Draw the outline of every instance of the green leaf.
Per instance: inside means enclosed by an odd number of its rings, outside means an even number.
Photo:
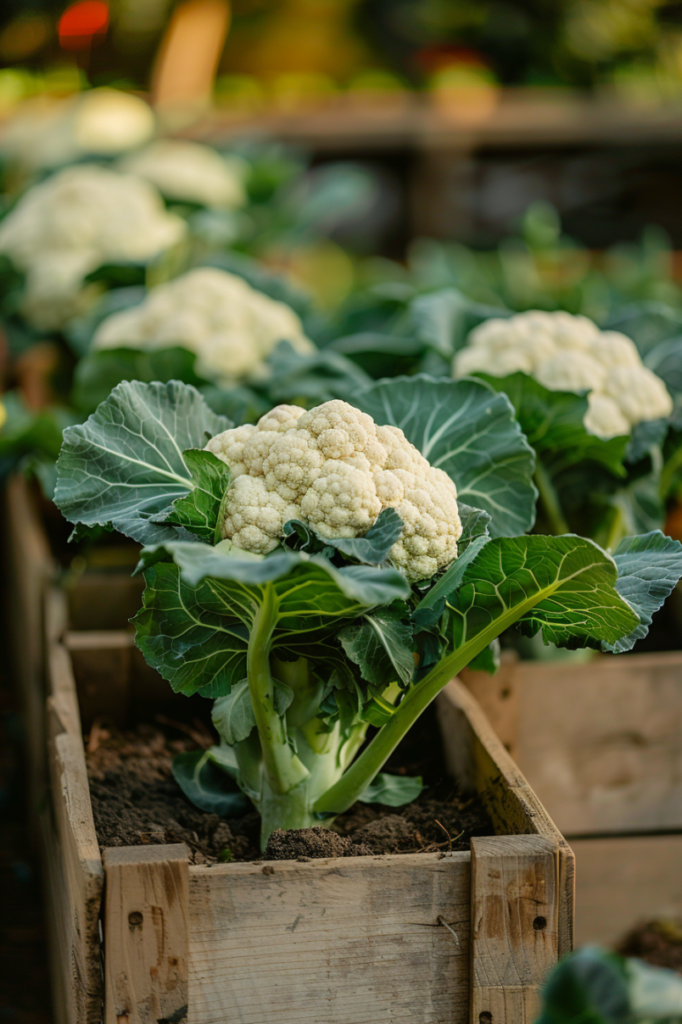
[[[558,964],[550,974],[542,992],[542,1010],[535,1024],[635,1024],[631,1015],[625,960],[615,955],[590,946],[579,950]]]
[[[638,640],[646,636],[654,614],[659,610],[682,576],[682,543],[666,536],[659,530],[647,534],[623,539],[613,555],[618,570],[617,591],[634,609],[640,621],[631,633],[612,644],[603,644],[604,649],[620,653],[630,650]]]
[[[463,648],[476,638],[475,647],[480,650],[480,638],[490,635],[486,645],[516,621],[523,633],[531,636],[541,629],[544,641],[559,646],[593,646],[600,641],[615,643],[634,629],[639,621],[637,615],[616,590],[617,568],[614,560],[591,541],[571,535],[557,537],[535,536],[490,540],[468,567],[461,585],[447,602],[453,613],[453,640],[455,649]]]
[[[587,396],[571,392],[550,390],[544,387],[530,375],[520,372],[504,377],[495,377],[481,372],[474,375],[486,381],[494,390],[505,393],[510,399],[521,427],[529,442],[553,475],[570,466],[590,460],[604,466],[617,476],[625,476],[623,462],[630,435],[604,440],[588,432],[582,423],[588,407]]]
[[[249,688],[248,679],[244,679],[232,687],[230,694],[215,700],[212,711],[212,721],[221,738],[230,746],[235,744],[248,737],[256,724]],[[283,717],[294,698],[293,689],[273,679],[276,712]]]
[[[221,817],[244,815],[252,806],[249,801],[241,792],[235,791],[234,783],[230,777],[220,766],[220,757],[212,758],[212,750],[221,748],[212,748],[207,751],[197,751],[181,753],[175,756],[172,765],[173,776],[187,798],[201,810]]]
[[[356,397],[354,404],[372,416],[377,424],[398,426],[432,465],[446,471],[455,482],[461,501],[487,511],[492,517],[491,532],[495,535],[513,535],[530,529],[534,521],[537,492],[533,483],[534,453],[521,432],[508,399],[481,382],[468,379],[457,381],[434,380],[423,374],[408,378],[400,377],[379,382]]]
[[[166,384],[121,383],[84,424],[67,428],[59,460],[55,503],[69,521],[90,526],[112,524],[116,529],[140,543],[155,543],[179,536],[177,528],[153,521],[154,517],[192,489],[194,482],[182,454],[188,448],[203,447],[206,439],[228,428],[230,422],[212,412],[194,387],[173,381]]]
[[[346,654],[359,668],[363,678],[369,683],[383,688],[393,681],[399,681],[404,685],[408,684],[414,674],[415,665],[412,650],[412,629],[409,622],[402,621],[400,613],[387,609],[383,609],[372,614],[365,615],[339,632],[338,638]]]
[[[88,413],[94,411],[99,404],[106,399],[115,386],[123,381],[162,382],[177,380],[197,386],[205,381],[195,373],[196,355],[178,345],[167,348],[132,348],[125,347],[111,348],[88,352],[77,364],[74,376],[74,384],[71,399],[76,407]]]
[[[214,543],[220,541],[222,524],[221,509],[230,480],[230,468],[212,452],[196,448],[187,450],[182,453],[185,464],[189,470],[195,487],[185,496],[175,500],[169,514],[162,513],[154,520],[181,527],[204,540]]]
[[[482,321],[492,316],[500,317],[506,315],[505,311],[479,304],[454,288],[445,288],[438,291],[419,296],[411,301],[403,328],[421,341],[423,346],[433,349],[450,362],[453,355],[463,344],[470,331]]]
[[[669,426],[668,420],[664,419],[643,421],[633,427],[626,453],[626,460],[630,463],[636,463],[651,453],[653,449],[659,449],[665,440]]]
[[[353,538],[319,538],[324,542],[339,551],[347,557],[355,559],[366,564],[378,565],[387,559],[391,548],[401,535],[403,528],[403,521],[394,508],[386,508],[380,513],[375,522],[363,537]]]
[[[679,335],[662,342],[649,351],[644,361],[646,366],[658,375],[665,383],[674,400],[674,410],[671,418],[676,427],[682,426],[682,336]]]
[[[624,333],[634,341],[643,357],[647,356],[650,351],[658,344],[682,333],[682,311],[657,301],[647,301],[622,307],[611,313],[607,322],[601,325],[603,329],[615,330]]]
[[[198,692],[207,697],[221,697],[246,676],[246,652],[249,632],[267,587],[273,586],[278,616],[272,639],[272,649],[288,651],[291,657],[314,657],[319,651],[319,645],[353,619],[376,606],[409,597],[409,584],[397,570],[358,566],[336,569],[326,558],[293,552],[276,552],[266,558],[231,554],[222,544],[214,547],[198,542],[177,542],[143,550],[141,565],[146,565],[144,607],[135,618],[137,643],[148,661],[178,691],[188,694]],[[331,661],[334,652],[325,650],[320,656]],[[171,557],[175,564],[159,561]]]
[[[176,565],[161,563],[145,571],[145,588],[142,607],[132,620],[136,628],[136,643],[149,664],[167,680],[175,691],[189,696],[196,693],[209,698],[217,698],[229,693],[231,687],[245,677],[249,629],[215,592],[207,581],[193,587],[183,580]]]
[[[65,337],[75,355],[80,358],[88,353],[94,333],[102,321],[112,314],[138,305],[143,302],[146,296],[146,288],[142,286],[135,286],[128,288],[117,288],[105,293],[94,306],[82,315],[75,318],[68,322],[63,331]]]
[[[495,640],[481,651],[469,664],[468,668],[473,671],[483,671],[493,676],[498,670],[500,666],[500,645],[499,640]]]
[[[380,772],[358,798],[360,802],[369,804],[378,803],[386,806],[397,807],[410,803],[416,800],[425,787],[421,777],[396,776]]]
[[[231,746],[247,738],[256,725],[256,721],[250,696],[248,680],[244,679],[232,687],[230,693],[215,700],[212,711],[212,721],[222,740]]]
[[[414,609],[413,619],[420,627],[434,625],[440,616],[442,609],[442,602],[460,585],[469,564],[474,561],[483,547],[489,540],[488,529],[490,522],[490,516],[481,510],[460,504],[459,508],[463,529],[458,546],[458,557],[438,579]]]
[[[626,961],[625,968],[628,980],[630,1011],[635,1021],[650,1022],[658,1021],[662,1024],[673,1024],[682,1020],[682,978],[675,971],[653,967],[648,964],[633,958]]]
[[[299,353],[288,342],[283,340],[265,362],[270,373],[264,385],[273,404],[296,401],[317,404],[334,399],[342,399],[354,404],[354,396],[371,383],[371,378],[357,365],[340,354],[329,349],[324,349],[311,353]]]

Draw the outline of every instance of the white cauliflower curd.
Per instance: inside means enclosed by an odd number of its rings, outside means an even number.
[[[601,331],[588,317],[560,312],[529,311],[504,319],[491,319],[482,323],[469,334],[466,347],[456,354],[453,365],[454,377],[479,372],[502,376],[521,371],[533,376],[548,389],[569,391],[588,390],[588,410],[584,418],[584,425],[588,431],[604,439],[627,434],[639,422],[668,417],[673,409],[672,399],[662,380],[643,364],[635,345],[627,336],[615,331]]]
[[[23,311],[28,322],[38,329],[56,329],[86,305],[89,293],[82,289],[83,277],[104,263],[150,259],[178,242],[185,235],[186,225],[181,218],[167,212],[160,196],[148,182],[94,165],[83,164],[67,168],[28,190],[0,225],[0,248],[27,277]]]
[[[93,347],[97,349],[124,346],[158,348],[180,345],[196,353],[198,372],[227,384],[262,372],[263,362],[281,340],[286,340],[299,352],[314,351],[314,346],[305,335],[300,319],[290,307],[256,290],[238,276],[217,268],[205,267],[192,270],[171,281],[154,288],[140,305],[111,315],[101,323],[93,338]]]
[[[23,102],[3,126],[0,135],[0,152],[12,162],[28,170],[56,167],[87,156],[113,156],[142,145],[151,138],[155,130],[155,117],[149,105],[139,97],[107,87],[87,91],[70,98],[56,101],[38,97]]]
[[[462,532],[455,484],[443,470],[432,467],[396,426],[377,426],[371,417],[339,399],[323,404],[307,412],[297,406],[279,405],[261,418],[257,424],[233,428],[213,437],[205,447],[230,466],[231,480],[227,493],[222,534],[243,549],[264,554],[274,549],[280,541],[284,524],[294,518],[309,524],[323,538],[351,538],[364,535],[384,508],[394,507],[403,521],[403,533],[391,549],[392,559],[411,581],[429,577],[457,557],[457,542]]]
[[[161,139],[152,142],[143,149],[127,156],[119,162],[120,170],[135,174],[151,182],[168,199],[196,203],[215,208],[232,209],[243,206],[246,201],[244,181],[248,165],[238,157],[224,157],[211,147],[187,140],[173,139]]]

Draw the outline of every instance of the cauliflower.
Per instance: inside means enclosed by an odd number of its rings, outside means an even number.
[[[112,156],[146,143],[155,131],[155,119],[151,108],[140,98],[124,92],[105,87],[91,90],[65,100],[55,101],[42,97],[29,100],[21,104],[16,113],[4,126],[0,138],[0,152],[8,159],[29,170],[53,168],[89,155]]]
[[[478,372],[502,376],[518,371],[530,374],[546,387],[553,390],[588,391],[588,410],[583,420],[588,431],[603,439],[627,434],[638,422],[667,417],[672,413],[673,402],[662,380],[644,365],[632,340],[616,331],[602,331],[586,317],[557,312],[530,311],[504,319],[491,319],[482,323],[469,334],[466,347],[456,354],[452,370],[456,377]]]
[[[263,362],[281,340],[287,340],[299,352],[314,351],[314,346],[304,334],[300,319],[290,307],[255,290],[241,278],[218,268],[198,268],[153,289],[141,305],[113,314],[101,323],[93,339],[93,347],[99,349],[121,346],[166,347],[177,343],[196,353],[198,372],[227,384],[262,372]]]
[[[159,195],[150,184],[140,179],[93,165],[83,164],[64,169],[28,191],[0,224],[0,248],[27,277],[23,312],[29,322],[38,329],[56,329],[82,308],[88,297],[82,290],[82,278],[103,263],[150,259],[179,241],[186,232],[183,219],[167,212]]]
[[[293,518],[306,522],[324,538],[350,538],[364,535],[384,508],[394,507],[404,522],[403,532],[390,551],[392,559],[411,581],[430,577],[457,557],[457,543],[462,532],[455,484],[443,470],[432,467],[396,426],[377,426],[370,416],[339,399],[323,404],[307,412],[295,406],[280,405],[261,418],[257,424],[229,429],[211,439],[205,447],[231,468],[231,480],[224,503],[225,511],[222,534],[241,548],[265,555],[279,544],[285,522]]]
[[[152,142],[142,150],[129,155],[119,162],[120,169],[146,179],[156,186],[163,195],[172,200],[185,201],[223,209],[231,209],[243,206],[246,201],[244,179],[247,165],[238,157],[223,157],[211,147],[187,140],[162,139]]]

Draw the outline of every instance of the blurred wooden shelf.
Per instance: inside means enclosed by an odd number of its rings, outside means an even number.
[[[511,89],[468,93],[445,108],[433,97],[407,94],[382,102],[372,98],[341,96],[295,112],[265,112],[251,115],[232,113],[224,106],[218,107],[189,133],[218,142],[246,135],[268,136],[330,152],[364,149],[471,150],[486,147],[583,145],[587,144],[614,145],[682,141],[682,102],[635,106],[609,94],[588,95],[560,89]]]

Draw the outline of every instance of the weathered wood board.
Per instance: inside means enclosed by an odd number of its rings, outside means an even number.
[[[682,653],[600,656],[585,664],[570,662],[520,662],[507,653],[497,676],[465,672],[462,677],[492,721],[533,788],[571,844],[577,860],[576,901],[576,944],[592,942],[616,944],[629,929],[657,915],[682,914]]]
[[[155,1024],[159,1020],[206,1024],[264,1024],[275,1016],[285,1024],[476,1024],[481,1014],[493,1012],[496,1023],[526,1024],[537,1009],[538,988],[548,968],[572,946],[573,855],[468,693],[458,682],[450,683],[437,703],[448,762],[466,784],[480,792],[500,834],[489,840],[473,840],[472,853],[434,854],[203,866],[191,865],[185,847],[135,847],[105,851],[100,861],[84,779],[85,767],[72,658],[95,658],[95,646],[80,634],[65,634],[65,645],[53,640],[49,662],[49,709],[56,758],[51,793],[61,843],[56,881],[69,898],[53,901],[52,912],[59,949],[53,958],[58,1024],[95,1020],[103,1002],[105,1024]],[[100,658],[126,693],[126,660],[109,656]],[[102,913],[105,983],[100,972],[101,951],[96,914]],[[490,925],[492,913],[505,924],[502,938]],[[123,650],[114,638],[103,651]]]

